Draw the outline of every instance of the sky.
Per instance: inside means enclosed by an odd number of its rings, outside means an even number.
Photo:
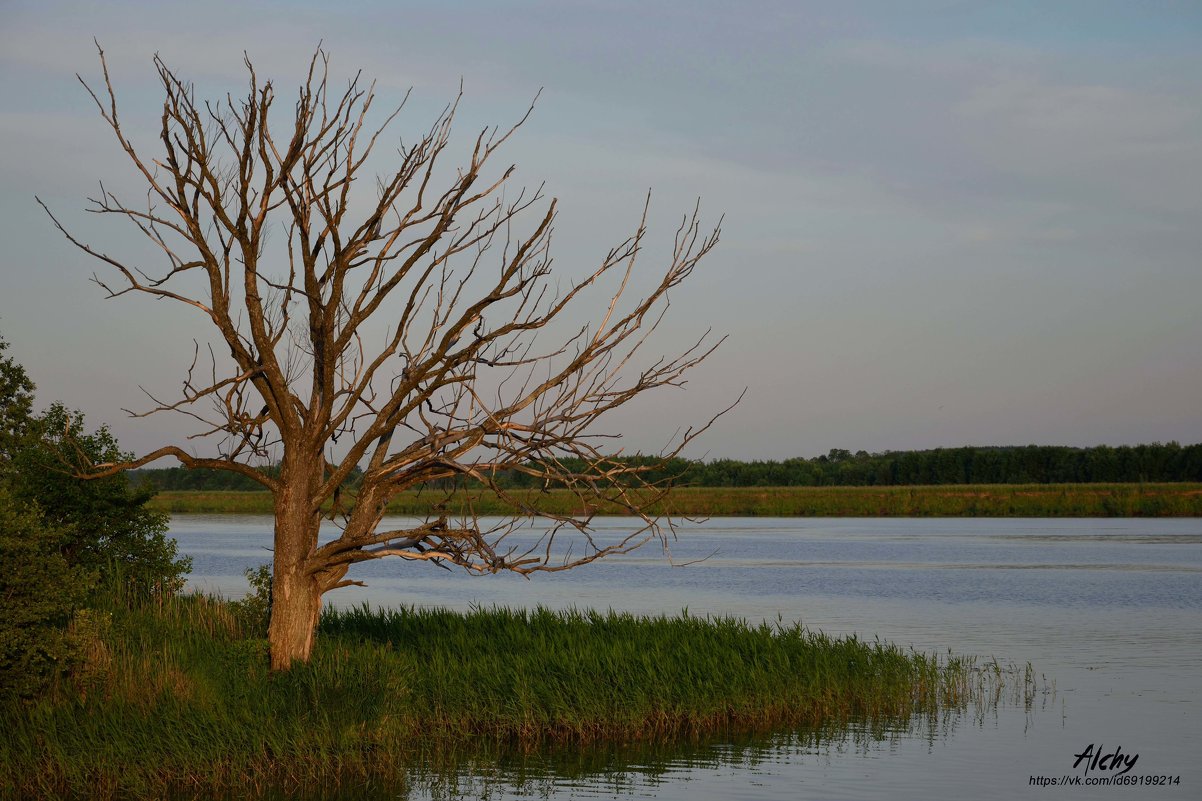
[[[460,153],[481,125],[514,123],[541,89],[534,113],[500,158],[518,165],[515,180],[559,199],[555,267],[569,281],[633,231],[649,189],[651,233],[640,269],[662,270],[675,227],[698,200],[708,225],[723,220],[721,242],[676,294],[658,343],[666,354],[711,328],[727,340],[679,389],[656,393],[608,423],[627,450],[657,451],[681,424],[703,422],[746,390],[745,398],[688,452],[698,458],[782,459],[842,448],[872,452],[967,445],[1193,443],[1202,439],[1202,6],[1192,2],[845,2],[126,2],[0,2],[0,334],[37,384],[40,403],[60,400],[113,429],[124,447],[139,452],[183,440],[193,429],[180,417],[129,418],[122,410],[146,407],[139,385],[164,395],[179,387],[195,339],[213,341],[213,331],[180,309],[138,298],[106,299],[89,277],[105,268],[68,245],[33,200],[37,194],[74,230],[107,253],[138,252],[131,231],[83,211],[99,180],[134,197],[143,190],[75,76],[100,77],[93,37],[106,49],[125,127],[152,151],[160,101],[151,58],[156,52],[206,98],[244,90],[243,52],[288,97],[320,41],[341,81],[361,68],[385,106],[413,96],[394,128],[401,137],[423,131],[463,82]]]

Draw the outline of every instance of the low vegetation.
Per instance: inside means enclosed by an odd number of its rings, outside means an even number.
[[[988,485],[888,487],[752,487],[742,488],[686,487],[675,489],[666,500],[648,506],[651,512],[701,516],[771,516],[930,517],[955,516],[1006,517],[1139,517],[1202,516],[1202,484],[1158,484]],[[270,514],[273,502],[267,492],[218,492],[162,492],[150,502],[150,507],[164,512]],[[402,493],[388,506],[391,514],[421,517],[443,509],[451,513],[465,512],[468,503],[480,515],[509,515],[518,509],[490,492],[467,493],[449,498],[442,492],[427,490]],[[578,512],[579,499],[567,491],[513,490],[512,497],[552,513]],[[623,514],[619,508],[600,506],[596,511],[601,514]]]
[[[34,386],[22,366],[4,354],[8,344],[0,338],[0,704],[35,697],[83,657],[72,629],[87,628],[86,620],[98,588],[119,588],[125,595],[147,598],[170,594],[182,588],[191,560],[178,557],[175,541],[167,537],[168,517],[146,506],[153,492],[120,474],[89,483],[72,476],[70,459],[82,456],[95,462],[123,458],[116,441],[105,427],[88,433],[82,415],[56,403],[38,415],[33,412]]]
[[[204,596],[177,596],[149,604],[114,603],[95,611],[76,628],[88,658],[39,701],[4,707],[5,738],[0,747],[0,796],[161,797],[168,794],[254,793],[403,773],[417,759],[472,745],[496,749],[691,739],[726,733],[830,727],[855,719],[894,729],[975,703],[1008,680],[1029,691],[1031,676],[977,670],[970,661],[930,656],[879,642],[832,638],[791,625],[751,625],[735,619],[645,618],[622,613],[480,610],[468,614],[422,609],[326,611],[313,661],[281,673],[268,672],[262,604],[225,602]]]

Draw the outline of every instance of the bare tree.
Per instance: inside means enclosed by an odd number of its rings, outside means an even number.
[[[230,470],[255,480],[274,495],[273,607],[269,631],[273,669],[310,659],[323,592],[351,584],[347,570],[355,563],[392,556],[486,573],[562,571],[672,535],[672,521],[647,512],[666,487],[644,477],[648,467],[604,455],[607,439],[592,430],[598,418],[652,389],[680,385],[684,374],[716,347],[707,334],[677,357],[642,359],[640,351],[668,307],[668,295],[716,244],[719,230],[702,231],[696,210],[683,218],[668,267],[642,298],[626,297],[645,235],[646,207],[636,233],[613,249],[579,282],[559,288],[549,280],[555,204],[537,191],[507,190],[513,166],[487,174],[490,160],[530,113],[508,129],[488,128],[477,135],[465,165],[443,173],[441,166],[459,99],[448,105],[418,141],[399,145],[399,165],[375,178],[374,197],[356,183],[400,106],[369,125],[375,92],[357,76],[341,91],[331,88],[326,54],[318,49],[287,122],[272,114],[276,92],[245,59],[250,87],[243,98],[198,103],[193,87],[155,57],[164,96],[157,158],[138,153],[122,125],[104,53],[98,47],[105,85],[98,91],[80,79],[148,189],[146,204],[130,205],[102,186],[88,210],[134,224],[162,257],[157,273],[92,248],[51,217],[70,242],[115,270],[116,281],[93,277],[111,298],[136,292],[182,304],[209,318],[231,355],[198,348],[178,399],[158,399],[141,415],[172,410],[195,418],[198,438],[214,441],[207,456],[170,444],[127,463],[91,465],[86,474],[97,477],[173,456],[186,466]],[[386,505],[399,491],[452,478],[493,491],[520,510],[502,525],[485,526],[471,511],[453,520],[436,507],[422,525],[381,531]],[[548,514],[497,483],[502,471],[516,471],[576,494],[579,514]],[[613,503],[641,521],[618,539],[600,540],[590,524],[596,508]],[[675,455],[713,421],[678,432],[660,456]],[[319,543],[319,525],[331,504],[342,533],[331,542]],[[535,535],[513,533],[527,515],[550,519]],[[363,473],[354,498],[342,497],[341,488],[359,467]],[[589,322],[581,302],[608,282]],[[528,234],[515,234],[516,222],[532,213]]]

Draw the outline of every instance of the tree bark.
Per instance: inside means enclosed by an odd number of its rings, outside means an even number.
[[[318,577],[309,573],[307,561],[317,546],[320,513],[312,508],[304,492],[286,490],[277,498],[275,514],[275,551],[273,565],[272,606],[268,634],[272,670],[286,670],[295,662],[308,662],[312,652],[321,605],[322,588]],[[305,486],[308,482],[301,480],[292,486]]]
[[[274,571],[272,608],[268,635],[272,670],[286,670],[295,662],[308,662],[312,653],[321,604],[321,593],[315,578],[284,568],[278,561]]]

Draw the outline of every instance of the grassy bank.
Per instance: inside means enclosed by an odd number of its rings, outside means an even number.
[[[1202,516],[1202,484],[1163,484],[967,485],[895,487],[844,487],[680,488],[666,501],[651,508],[656,512],[704,516],[844,516],[867,517],[907,516],[1056,517],[1125,517]],[[271,496],[261,492],[161,492],[150,505],[164,511],[182,513],[271,513]],[[515,492],[516,496],[546,511],[563,513],[578,512],[575,498],[563,490]],[[389,507],[393,514],[423,516],[446,498],[435,492],[407,492],[399,496]],[[482,515],[512,514],[514,508],[490,494],[473,496],[473,507]],[[454,499],[447,503],[448,511],[459,512],[464,504]],[[601,508],[600,513],[618,513],[617,508]]]
[[[467,614],[419,610],[326,612],[314,661],[282,675],[266,671],[266,642],[256,637],[262,625],[226,602],[189,595],[146,609],[113,608],[89,620],[86,666],[37,705],[3,710],[4,737],[0,743],[0,797],[200,797],[232,792],[244,796],[316,786],[398,778],[417,760],[460,747],[524,748],[556,743],[603,747],[612,742],[656,742],[795,727],[829,727],[853,719],[896,728],[990,697],[1007,677],[956,659],[941,659],[875,642],[831,638],[796,627],[750,626],[735,620],[643,618],[611,613],[489,610]],[[1014,679],[1019,687],[1030,684],[1029,672]]]

